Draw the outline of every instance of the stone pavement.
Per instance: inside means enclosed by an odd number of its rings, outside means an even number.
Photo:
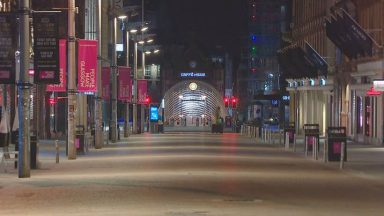
[[[379,148],[351,144],[349,150],[349,160],[344,171],[339,171],[337,163],[325,163],[304,158],[300,143],[296,153],[286,151],[279,145],[257,143],[252,139],[234,134],[187,133],[168,133],[164,134],[148,134],[136,135],[107,146],[100,150],[91,149],[87,154],[70,161],[65,158],[64,142],[60,142],[60,164],[55,164],[55,149],[52,141],[40,141],[40,156],[41,168],[33,171],[30,179],[17,179],[17,172],[0,173],[0,215],[135,215],[188,216],[215,215],[219,216],[278,215],[349,215],[383,215],[384,209],[382,202],[384,191],[384,185],[379,167],[383,160]]]

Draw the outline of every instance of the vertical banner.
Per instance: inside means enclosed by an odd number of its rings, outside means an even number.
[[[8,13],[4,13],[0,12],[0,84],[4,84],[15,83],[15,62],[16,40],[16,17]]]
[[[137,95],[138,93],[137,101],[138,99],[137,104],[146,104],[147,90],[147,80],[137,80]]]
[[[58,13],[38,13],[33,13],[33,30],[34,42],[33,46],[34,52],[34,83],[59,84],[59,45],[58,34],[59,30],[58,25]]]
[[[77,88],[79,92],[97,92],[97,78],[96,80],[97,72],[96,74],[97,68],[97,53],[98,55],[97,46],[97,40],[78,40],[78,84]]]
[[[66,62],[67,56],[66,49],[66,40],[62,39],[60,40],[59,41],[59,63],[60,67],[59,78],[60,83],[58,84],[53,84],[47,85],[47,90],[45,91],[52,92],[66,92],[66,85],[67,77],[66,79],[67,70],[66,66],[67,66]]]
[[[120,67],[118,68],[119,72],[119,85],[118,100],[129,102],[131,102],[132,90],[130,74],[130,68],[126,67]]]
[[[110,98],[110,67],[103,67],[102,70],[102,98],[105,100],[109,100]]]

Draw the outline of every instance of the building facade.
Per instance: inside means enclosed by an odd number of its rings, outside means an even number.
[[[347,136],[356,141],[374,144],[383,144],[383,97],[381,93],[373,90],[373,80],[383,80],[383,69],[384,65],[382,48],[383,34],[382,29],[384,24],[383,15],[384,2],[379,0],[364,1],[354,0],[337,1],[333,0],[321,1],[294,0],[292,7],[293,20],[291,26],[292,42],[293,46],[305,47],[306,43],[311,45],[328,64],[327,74],[317,74],[317,76],[309,76],[305,75],[288,79],[289,85],[287,89],[290,93],[291,98],[290,109],[290,120],[297,123],[297,130],[301,131],[304,124],[314,123],[319,124],[321,133],[325,134],[328,126],[338,126],[347,127]]]
[[[281,0],[277,1],[259,0],[250,0],[248,3],[248,31],[246,37],[246,45],[243,51],[243,67],[239,69],[237,79],[238,93],[240,100],[240,114],[239,119],[245,121],[256,121],[259,123],[272,120],[276,123],[280,122],[284,125],[284,102],[282,99],[281,84],[283,83],[280,76],[280,69],[277,60],[276,51],[280,48],[282,32],[285,32],[287,27],[287,16],[289,12],[289,1]]]

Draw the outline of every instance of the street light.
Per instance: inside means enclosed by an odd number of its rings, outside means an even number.
[[[149,27],[145,26],[141,28],[141,32],[144,32],[148,30],[148,28]]]
[[[122,15],[118,17],[121,21],[123,23],[123,27],[121,30],[127,34],[125,34],[126,40],[125,38],[126,44],[125,52],[126,62],[126,67],[129,67],[129,35],[130,31],[128,30],[128,16],[124,15]],[[130,107],[129,102],[126,102],[124,106],[125,108],[125,112],[124,131],[124,137],[128,137],[130,132],[129,120],[130,112]],[[124,44],[124,33],[123,35],[123,39],[122,40]],[[127,21],[126,23],[123,22]]]

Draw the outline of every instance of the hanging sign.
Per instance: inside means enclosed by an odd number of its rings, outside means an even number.
[[[377,91],[373,88],[375,87],[371,87],[367,92],[366,95],[369,96],[377,96],[382,94],[382,92],[381,91]]]
[[[15,83],[15,62],[16,40],[16,34],[15,36],[16,28],[16,17],[9,13],[0,12],[0,84],[6,84]]]
[[[59,30],[58,25],[58,13],[33,13],[33,30],[34,42],[33,46],[34,52],[34,83],[58,84],[60,80],[59,79],[59,45],[58,34]]]
[[[97,92],[97,52],[98,54],[97,47],[97,40],[79,40],[78,43],[78,84],[77,88],[79,92]]]
[[[146,104],[147,92],[147,80],[137,80],[137,104]]]
[[[119,85],[118,100],[129,102],[131,101],[132,91],[131,81],[130,74],[130,68],[128,67],[120,67],[118,68],[119,72]]]
[[[59,77],[60,83],[58,84],[53,84],[47,85],[47,91],[50,92],[66,92],[66,80],[67,82],[66,76],[67,72],[66,63],[67,54],[66,53],[66,40],[62,39],[60,40],[59,41],[59,59],[60,70]]]
[[[103,67],[102,70],[102,98],[105,100],[109,100],[110,98],[110,67]]]

